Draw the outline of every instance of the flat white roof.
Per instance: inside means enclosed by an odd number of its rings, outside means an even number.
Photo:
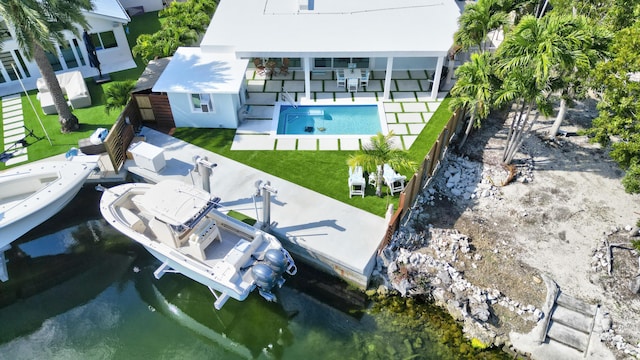
[[[115,0],[91,0],[94,6],[93,10],[88,12],[91,14],[99,15],[110,19],[124,23],[130,22],[130,18],[123,7],[119,1]]]
[[[444,56],[452,45],[462,5],[452,0],[221,0],[210,25],[201,43],[204,52],[234,52],[239,57],[268,56],[277,57],[365,57],[388,56],[403,57]],[[300,10],[300,2],[312,2],[314,10]]]
[[[209,54],[202,52],[199,47],[180,47],[175,53],[167,66],[154,85],[152,91],[156,92],[179,93],[207,93],[212,94],[233,93],[237,94],[242,84],[248,63],[248,59],[237,59],[232,56],[225,56],[218,54]]]

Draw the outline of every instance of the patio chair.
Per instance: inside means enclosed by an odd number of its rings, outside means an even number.
[[[350,199],[354,195],[359,195],[364,197],[365,193],[366,183],[365,179],[363,175],[363,170],[361,166],[357,166],[353,167],[349,167],[349,177],[348,181],[349,187],[349,192]]]
[[[283,58],[282,63],[280,67],[280,71],[279,74],[284,75],[289,74],[288,70],[289,68],[289,58]]]
[[[406,176],[398,174],[393,168],[387,164],[384,164],[383,171],[383,178],[385,183],[388,187],[390,191],[392,196],[397,192],[400,192],[404,190],[405,184]]]
[[[359,82],[361,87],[367,87],[370,74],[370,70],[366,69],[368,70],[363,71]]]
[[[336,71],[337,87],[346,87],[346,77],[344,71],[344,69],[337,69]]]
[[[263,64],[262,59],[258,58],[254,58],[253,62],[256,69],[256,73],[259,75],[265,75],[266,73],[266,68]]]
[[[347,81],[347,90],[350,92],[357,92],[358,90],[358,79],[356,78],[348,78]]]

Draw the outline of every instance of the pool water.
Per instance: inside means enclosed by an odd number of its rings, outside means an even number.
[[[378,105],[373,104],[369,105],[338,105],[314,106],[300,105],[296,107],[289,105],[281,105],[280,107],[277,130],[277,134],[296,135],[374,135],[382,131]]]

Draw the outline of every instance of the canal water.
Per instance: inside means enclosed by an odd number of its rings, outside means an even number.
[[[475,348],[461,336],[460,328],[438,309],[416,300],[393,297],[372,300],[330,278],[304,267],[278,291],[278,303],[268,303],[255,293],[243,302],[229,300],[220,312],[213,309],[213,298],[208,289],[178,274],[167,274],[157,281],[152,273],[160,264],[143,249],[105,223],[98,211],[99,192],[85,187],[72,203],[59,214],[16,241],[8,253],[10,281],[0,284],[0,359],[324,359],[507,359],[503,352]]]

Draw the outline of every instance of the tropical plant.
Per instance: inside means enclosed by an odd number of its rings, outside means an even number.
[[[529,116],[535,106],[540,114],[548,116],[551,112],[549,95],[562,86],[561,76],[574,69],[578,65],[586,62],[586,55],[575,50],[582,48],[589,35],[585,30],[576,25],[575,19],[567,15],[550,14],[539,19],[530,15],[524,17],[498,48],[496,55],[498,59],[497,73],[503,80],[502,88],[498,92],[495,103],[500,106],[515,102],[518,103],[507,139],[503,160],[504,164],[509,164],[522,143],[524,136],[532,127],[536,119]]]
[[[386,135],[378,133],[370,138],[370,142],[363,145],[361,150],[350,156],[347,161],[348,166],[362,166],[364,170],[370,173],[376,172],[376,195],[382,197],[382,189],[384,164],[387,164],[393,168],[400,171],[410,171],[415,172],[417,168],[417,164],[410,158],[407,152],[397,148],[394,144],[392,139],[394,135],[392,130]]]
[[[126,105],[129,100],[131,96],[131,92],[134,87],[136,82],[133,80],[128,80],[126,81],[122,81],[114,82],[106,86],[104,91],[106,99],[105,106],[105,111],[107,114],[114,110],[118,110],[122,109]]]
[[[587,134],[592,137],[592,141],[597,142],[604,146],[611,145],[612,149],[610,155],[626,172],[623,182],[626,192],[640,193],[640,120],[638,116],[640,112],[640,50],[640,20],[631,27],[622,30],[616,34],[611,49],[613,56],[609,61],[599,63],[594,73],[594,83],[599,85],[596,89],[601,92],[601,100],[598,104],[599,116],[592,121],[592,127],[587,130]]]
[[[194,44],[198,41],[200,35],[206,31],[216,7],[216,3],[212,0],[190,0],[186,2],[172,2],[169,7],[159,12],[159,17],[164,19],[163,28],[158,32],[151,34],[143,34],[136,39],[136,44],[132,49],[132,53],[136,56],[141,58],[146,62],[156,57],[167,57],[173,55],[178,48],[182,46],[188,46]]]
[[[452,97],[448,107],[452,111],[462,110],[468,112],[470,117],[468,121],[464,136],[458,145],[459,148],[462,148],[473,126],[480,127],[481,121],[487,118],[490,112],[493,100],[492,91],[493,86],[491,81],[492,71],[492,53],[486,52],[480,54],[476,53],[471,55],[470,61],[463,64],[456,70],[457,81],[449,93]]]
[[[584,38],[582,46],[575,49],[575,57],[582,60],[577,61],[573,69],[566,68],[562,69],[559,78],[563,83],[559,94],[560,98],[559,110],[553,125],[549,131],[548,136],[551,140],[555,138],[564,119],[568,108],[572,105],[574,100],[583,99],[587,96],[591,80],[591,74],[593,70],[599,62],[605,60],[609,53],[608,50],[612,37],[612,33],[602,26],[595,24],[587,18],[583,16],[577,16],[575,19],[576,26],[589,35]]]
[[[67,30],[72,32],[76,37],[80,37],[78,27],[87,29],[88,25],[82,11],[94,9],[91,0],[0,0],[0,15],[13,29],[16,40],[27,60],[35,60],[36,63],[53,99],[55,107],[59,115],[59,121],[61,125],[61,130],[64,134],[79,128],[77,117],[73,114],[65,98],[52,66],[47,57],[46,52],[57,54],[57,44],[63,45],[67,44],[63,31]]]
[[[486,38],[489,32],[500,28],[508,23],[508,17],[505,12],[499,11],[498,0],[479,0],[478,2],[466,4],[464,10],[458,19],[459,28],[454,35],[454,43],[462,47],[462,49],[467,50],[476,45],[481,52],[486,50]]]

